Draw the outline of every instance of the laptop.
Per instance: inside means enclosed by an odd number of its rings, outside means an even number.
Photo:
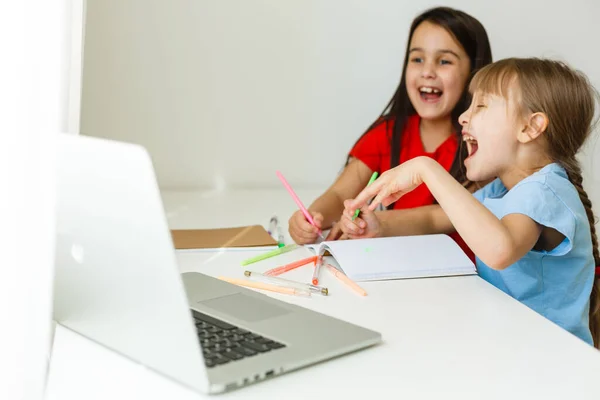
[[[67,328],[201,393],[219,393],[238,388],[376,344],[381,341],[381,334],[199,273],[179,273],[172,241],[150,157],[141,146],[101,139],[63,134],[58,139],[57,235],[54,298],[54,319]]]

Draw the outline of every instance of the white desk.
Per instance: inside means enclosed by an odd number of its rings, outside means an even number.
[[[470,277],[404,280],[361,284],[369,294],[367,298],[358,297],[324,273],[324,283],[333,294],[328,297],[314,296],[308,299],[279,295],[274,296],[381,332],[385,341],[382,345],[307,368],[224,395],[218,398],[255,399],[340,398],[352,395],[369,398],[425,398],[496,399],[517,398],[540,399],[600,399],[600,353],[475,276]],[[56,331],[48,385],[48,399],[195,399],[204,398],[59,326]],[[164,200],[171,228],[188,228],[230,226],[260,223],[266,225],[273,214],[277,214],[285,224],[295,205],[284,191],[268,191],[241,191],[210,195],[198,193],[164,193]],[[247,257],[245,253],[229,253],[217,256],[203,252],[177,253],[181,271],[198,271],[212,275],[240,276],[243,270],[237,261]],[[252,265],[253,270],[262,271],[282,262],[299,258],[302,250]],[[310,269],[290,272],[291,279],[309,279]],[[298,191],[300,197],[308,204],[319,192]]]

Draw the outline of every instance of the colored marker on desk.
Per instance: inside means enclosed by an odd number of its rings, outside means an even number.
[[[269,222],[269,227],[268,232],[277,242],[278,247],[284,247],[285,245],[284,237],[282,229],[279,225],[277,216],[272,216]]]
[[[307,290],[313,293],[317,293],[326,296],[328,295],[328,289],[324,287],[313,285],[272,276],[265,275],[257,272],[249,271],[245,271],[244,274],[248,277],[252,277],[265,282],[294,288]]]
[[[378,175],[378,173],[376,170],[372,175],[367,185],[367,187],[371,185],[376,179]],[[361,210],[357,209],[354,214],[352,218],[352,221],[354,221],[358,216]]]
[[[278,246],[280,247],[284,247],[285,245],[285,241],[283,232],[281,227],[278,227],[277,230],[277,238]]]
[[[218,279],[222,280],[235,285],[270,291],[280,293],[298,296],[309,297],[311,296],[311,292],[307,289],[303,289],[290,287],[286,287],[275,285],[268,284],[260,282],[254,282],[249,280],[245,280],[225,277],[218,277]]]
[[[314,285],[318,285],[319,283],[319,277],[320,271],[323,261],[323,256],[318,256],[313,273],[312,280],[312,284]]]
[[[293,250],[299,246],[296,244],[291,244],[283,247],[280,247],[276,249],[242,261],[241,265],[244,266],[250,264],[270,258]]]
[[[277,216],[272,216],[269,222],[269,229],[268,231],[269,235],[274,236],[276,233],[278,225],[278,220]]]
[[[367,292],[343,273],[331,265],[326,263],[326,267],[330,273],[347,286],[358,294],[362,296],[367,296]]]
[[[312,256],[304,259],[271,269],[265,272],[264,275],[269,276],[277,276],[307,264],[312,263],[310,262],[316,263],[317,259],[317,256]]]

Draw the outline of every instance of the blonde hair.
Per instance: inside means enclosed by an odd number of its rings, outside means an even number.
[[[598,94],[585,75],[562,62],[544,59],[530,58],[511,58],[496,62],[485,67],[476,74],[470,85],[470,90],[500,96],[515,102],[517,109],[524,117],[527,113],[542,112],[547,116],[548,125],[544,134],[548,156],[566,170],[569,179],[577,190],[586,212],[589,222],[593,247],[593,255],[596,267],[600,265],[600,258],[591,201],[584,189],[581,168],[576,158],[577,153],[591,133],[595,125],[594,116]],[[590,328],[595,346],[600,349],[600,276],[596,273],[590,297]]]

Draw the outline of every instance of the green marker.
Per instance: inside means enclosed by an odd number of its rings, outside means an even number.
[[[268,258],[288,252],[294,250],[299,246],[296,244],[291,244],[276,249],[242,261],[241,265],[243,266],[263,260]]]
[[[373,173],[367,185],[367,187],[373,183],[376,179],[378,175],[378,172],[373,172]],[[358,208],[355,212],[353,218],[352,216],[352,221],[354,221],[358,216],[360,212],[360,211]]]

